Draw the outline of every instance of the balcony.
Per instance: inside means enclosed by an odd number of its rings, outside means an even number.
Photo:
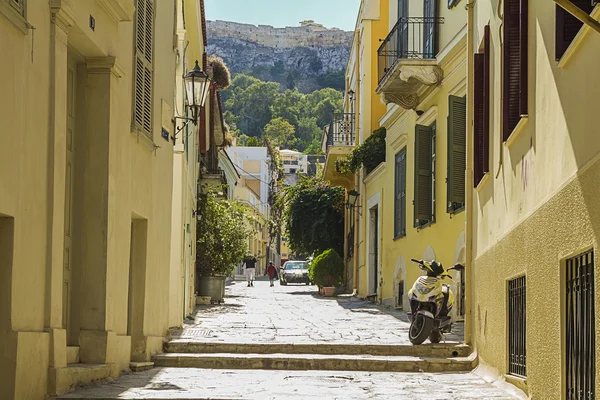
[[[377,93],[381,94],[386,104],[394,103],[406,109],[416,109],[419,102],[419,95],[423,93],[426,88],[439,84],[442,79],[442,71],[436,59],[439,25],[443,23],[443,17],[401,17],[378,49],[378,77],[379,81]]]
[[[348,187],[354,183],[351,174],[341,174],[336,171],[335,165],[337,160],[348,155],[353,149],[356,143],[356,134],[354,113],[334,113],[330,125],[324,129],[322,140],[322,150],[326,153],[326,157],[324,169],[324,179],[329,181],[334,185],[339,185]]]

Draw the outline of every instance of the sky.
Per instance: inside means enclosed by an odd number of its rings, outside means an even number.
[[[205,0],[206,20],[222,20],[252,24],[271,25],[275,27],[298,26],[301,20],[312,20],[329,28],[336,27],[346,31],[354,30],[356,19],[360,4],[360,0]]]

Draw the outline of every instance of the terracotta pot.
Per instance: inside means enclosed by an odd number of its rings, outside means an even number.
[[[323,295],[327,297],[330,297],[334,295],[335,293],[335,287],[323,287],[322,292]]]

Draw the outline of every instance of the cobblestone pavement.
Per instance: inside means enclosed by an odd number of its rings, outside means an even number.
[[[348,295],[326,298],[318,295],[317,286],[295,285],[281,286],[277,282],[274,287],[269,287],[268,281],[256,281],[253,287],[247,287],[246,282],[234,281],[227,286],[225,302],[220,305],[199,306],[194,323],[184,325],[183,331],[175,332],[174,337],[180,336],[184,340],[237,343],[320,343],[409,345],[408,334],[409,323],[405,312],[377,305]],[[460,323],[453,326],[453,333],[445,335],[446,342],[461,342],[463,337],[463,325]]]
[[[61,399],[99,399],[176,400],[193,399],[197,400],[210,399],[315,399],[332,400],[337,399],[352,400],[356,399],[447,400],[465,400],[469,399],[506,400],[515,398],[472,373],[460,374],[370,373],[366,372],[233,370],[218,370],[166,368],[127,375],[115,382],[95,386],[83,392],[78,392],[62,396]]]

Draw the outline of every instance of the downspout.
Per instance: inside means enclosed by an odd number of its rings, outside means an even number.
[[[354,214],[354,227],[353,272],[353,295],[358,295],[358,275],[359,253],[359,246],[358,248],[359,239],[360,225],[359,212],[360,208],[356,207]],[[360,85],[361,81],[360,76],[360,62],[357,62],[355,66],[356,83],[355,100],[359,107],[354,107],[355,133],[355,145],[358,144],[360,136],[359,127],[359,121],[360,113],[359,115],[361,97],[360,96]],[[355,37],[357,61],[360,53],[360,38],[359,31],[355,30]],[[358,173],[354,173],[354,187],[359,188],[359,183]],[[363,201],[360,197],[359,201]]]
[[[474,5],[476,0],[470,0],[466,7],[468,12],[467,53],[467,125],[466,129],[467,145],[466,170],[465,211],[465,238],[466,236],[465,259],[466,262],[464,275],[466,280],[465,285],[465,343],[472,344],[473,317],[472,312],[472,289],[471,285],[473,273],[473,196],[474,188],[473,165],[473,143],[474,89],[473,84],[475,37],[474,36]]]

